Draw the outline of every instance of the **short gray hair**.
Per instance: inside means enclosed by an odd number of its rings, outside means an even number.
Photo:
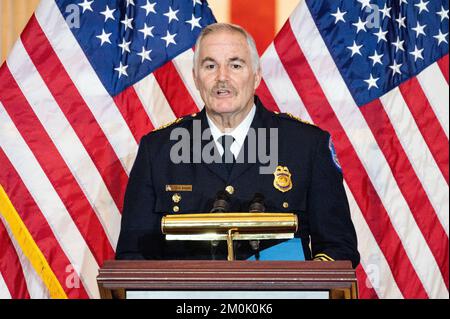
[[[243,28],[239,26],[234,24],[224,23],[217,23],[208,25],[204,28],[197,39],[195,46],[194,55],[194,73],[198,63],[200,47],[200,44],[204,37],[210,34],[223,31],[234,32],[242,34],[245,37],[250,50],[252,66],[253,71],[256,73],[260,68],[260,58],[256,46],[255,42],[252,36]]]

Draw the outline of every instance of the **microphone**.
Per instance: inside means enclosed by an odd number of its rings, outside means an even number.
[[[265,212],[265,207],[264,203],[265,197],[260,193],[255,193],[254,197],[253,198],[250,203],[249,208],[249,212]]]
[[[212,209],[209,211],[212,213],[218,213],[225,212],[229,211],[229,206],[230,206],[229,202],[230,198],[227,192],[223,190],[222,190],[217,193],[215,201],[214,201]]]
[[[249,205],[249,212],[255,212],[253,213],[261,212],[265,212],[265,207],[264,202],[265,196],[260,193],[255,193],[255,194]],[[255,258],[255,259],[259,260],[259,249],[260,241],[258,240],[250,240],[249,243],[252,249],[252,250],[256,251]]]
[[[230,198],[228,193],[226,191],[222,190],[217,193],[215,201],[214,201],[212,209],[211,208],[210,213],[221,213],[229,211],[230,204],[229,203]],[[215,259],[215,248],[219,245],[219,241],[217,240],[212,240],[211,242],[212,250],[211,252],[213,260]]]

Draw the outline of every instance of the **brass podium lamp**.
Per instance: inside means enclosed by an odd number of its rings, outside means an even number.
[[[217,213],[195,214],[174,214],[163,217],[161,223],[162,233],[166,235],[166,240],[226,240],[228,249],[228,261],[234,260],[233,240],[255,240],[278,239],[292,239],[298,228],[298,220],[296,215],[291,213]]]

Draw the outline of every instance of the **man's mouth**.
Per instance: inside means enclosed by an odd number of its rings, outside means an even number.
[[[215,91],[215,95],[219,97],[228,97],[232,95],[232,91],[229,89],[216,89]]]
[[[224,85],[217,85],[219,86],[215,86],[212,90],[213,96],[217,98],[227,98],[235,96],[236,90],[232,87]]]

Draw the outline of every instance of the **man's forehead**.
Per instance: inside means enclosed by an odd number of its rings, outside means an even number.
[[[238,46],[244,45],[249,46],[244,35],[236,31],[222,30],[207,35],[203,38],[200,45],[202,48],[210,46],[235,46],[240,45]],[[227,37],[226,41],[222,40]]]
[[[222,31],[217,33],[209,34],[202,40],[200,47],[200,55],[204,57],[209,55],[214,52],[224,54],[234,52],[234,54],[241,53],[238,55],[245,55],[250,54],[250,49],[247,42],[245,37],[241,34],[237,32],[226,32]]]

